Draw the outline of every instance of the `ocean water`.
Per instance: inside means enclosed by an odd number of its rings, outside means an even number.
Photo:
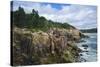
[[[83,42],[77,43],[77,45],[82,51],[81,53],[80,51],[80,56],[79,61],[82,62],[93,62],[97,61],[97,33],[83,33],[88,36],[89,36],[89,38],[85,38],[81,39],[83,40]],[[83,46],[84,44],[85,46],[86,47]]]

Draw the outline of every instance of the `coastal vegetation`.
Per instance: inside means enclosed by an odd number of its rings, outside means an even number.
[[[93,28],[91,29],[84,29],[80,30],[81,32],[86,33],[97,33],[97,28]]]
[[[75,42],[79,41],[82,37],[85,37],[85,35],[73,26],[69,24],[66,21],[65,23],[55,22],[51,20],[47,20],[45,17],[41,16],[39,16],[38,11],[37,11],[33,9],[32,11],[33,12],[28,14],[23,11],[25,10],[21,7],[19,7],[19,9],[15,11],[11,11],[11,15],[12,29],[12,45],[11,43],[12,49],[12,65],[27,65],[48,64],[63,63],[67,63],[78,62],[79,54],[80,51],[81,53],[81,49],[79,49],[75,43]]]

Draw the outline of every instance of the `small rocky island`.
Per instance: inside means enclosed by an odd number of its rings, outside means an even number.
[[[30,65],[47,64],[64,63],[68,63],[79,62],[78,59],[80,56],[79,57],[79,52],[81,52],[81,48],[80,50],[75,43],[79,41],[81,38],[85,37],[85,35],[77,29],[74,27],[66,23],[62,23],[54,22],[50,20],[48,20],[44,17],[39,16],[37,11],[33,10],[31,14],[26,14],[23,9],[24,8],[19,7],[19,10],[12,12],[11,13],[11,17],[13,18],[11,22],[12,22],[12,42],[11,47],[12,45],[12,65],[16,66],[17,65]]]

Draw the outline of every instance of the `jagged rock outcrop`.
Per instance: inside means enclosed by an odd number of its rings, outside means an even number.
[[[48,30],[47,32],[40,31],[36,32],[32,32],[27,29],[23,29],[17,28],[15,27],[13,30],[13,45],[12,43],[13,51],[13,62],[14,64],[12,65],[18,65],[33,64],[43,64],[56,63],[60,63],[73,62],[77,61],[76,58],[78,58],[78,52],[81,51],[74,43],[74,41],[75,39],[79,40],[77,39],[81,38],[81,37],[78,32],[78,34],[77,33],[68,32],[68,30],[64,29],[56,29],[56,28]],[[74,38],[74,34],[76,34],[78,35],[75,37]]]

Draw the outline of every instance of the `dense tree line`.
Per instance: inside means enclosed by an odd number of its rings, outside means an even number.
[[[53,22],[52,20],[48,20],[44,17],[43,16],[39,16],[38,11],[37,11],[33,9],[32,11],[33,12],[29,14],[25,13],[24,9],[21,7],[19,7],[19,9],[15,11],[11,11],[11,15],[13,26],[16,26],[22,28],[36,29],[42,29],[46,30],[50,28],[56,27],[63,28],[67,28],[65,29],[72,27],[74,27],[66,23]]]
[[[91,29],[84,29],[80,30],[81,32],[86,33],[97,33],[97,28],[93,28]]]

